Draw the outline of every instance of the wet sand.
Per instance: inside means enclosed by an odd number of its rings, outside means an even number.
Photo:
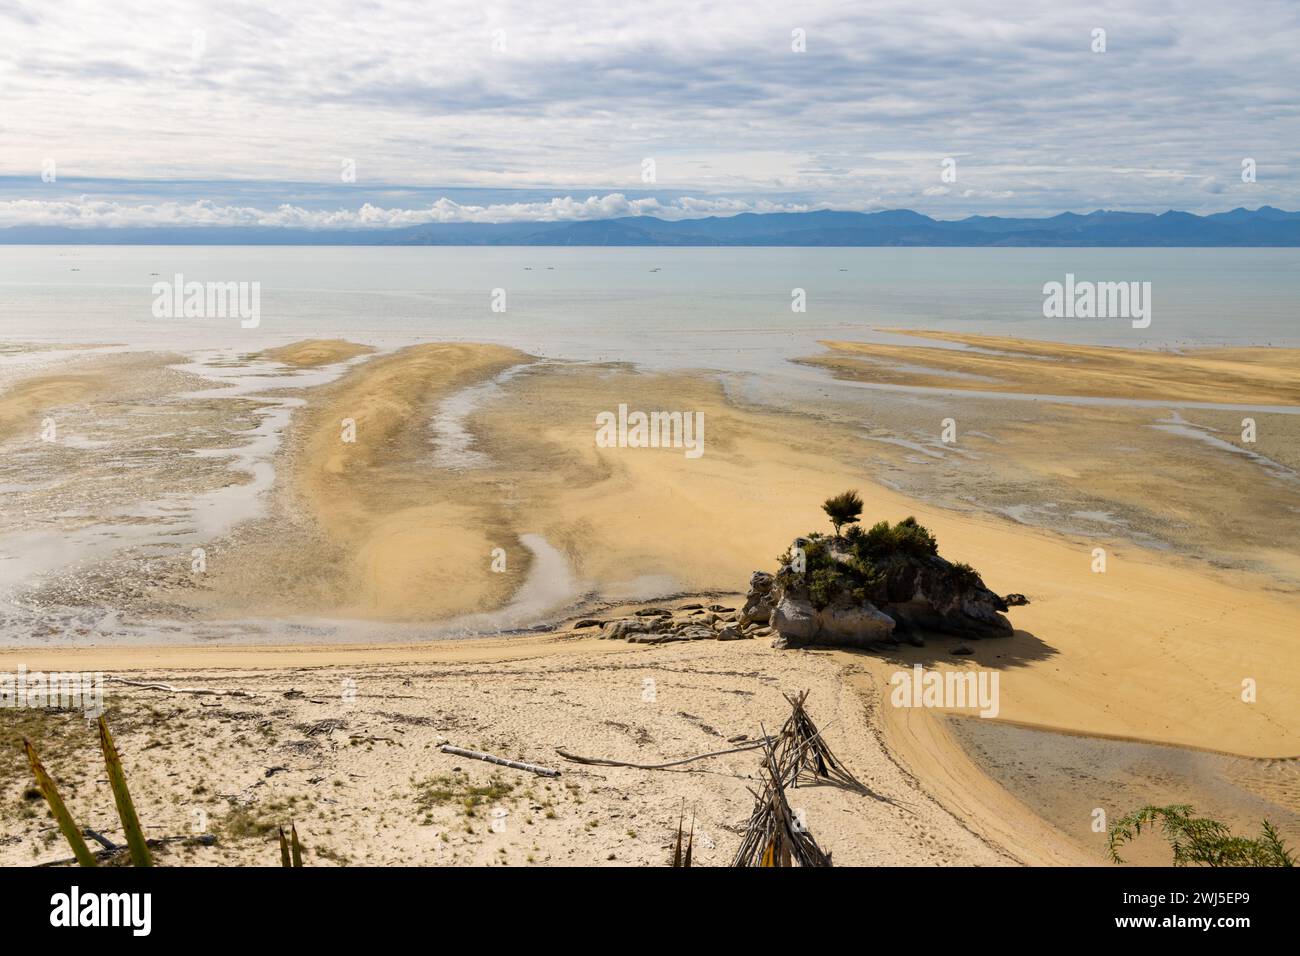
[[[832,354],[801,360],[830,370],[836,374],[878,382],[980,391],[1000,390],[1032,394],[1300,406],[1300,349],[1252,347],[1193,349],[1175,352],[1030,341],[1005,337],[892,329],[898,333],[962,347],[904,346],[845,341],[825,341]]]
[[[713,376],[640,372],[628,366],[542,362],[500,346],[422,345],[371,357],[338,343],[304,343],[281,358],[335,377],[300,392],[303,402],[286,421],[263,514],[206,543],[207,569],[190,572],[190,540],[160,549],[126,594],[110,565],[75,575],[61,602],[100,602],[127,618],[167,621],[169,646],[108,646],[102,628],[74,640],[0,651],[0,666],[105,667],[177,679],[196,673],[278,687],[310,667],[324,687],[358,666],[392,666],[384,693],[397,701],[422,683],[429,662],[536,659],[549,689],[562,668],[583,686],[628,648],[601,642],[582,663],[563,663],[573,644],[565,637],[421,644],[458,620],[470,631],[550,623],[615,602],[704,593],[737,594],[753,569],[770,569],[791,538],[819,526],[819,501],[848,486],[862,490],[868,522],[913,514],[936,533],[943,555],[975,564],[991,588],[1029,594],[1031,606],[1013,609],[1014,638],[976,643],[971,658],[951,658],[951,639],[890,656],[778,652],[766,647],[691,646],[680,669],[703,679],[710,708],[751,691],[753,677],[790,689],[809,679],[803,660],[826,660],[836,676],[818,678],[824,693],[847,682],[883,755],[945,809],[916,834],[980,833],[954,857],[965,861],[1080,862],[1087,852],[1058,830],[1033,793],[989,776],[933,712],[888,713],[879,691],[898,667],[991,668],[1003,675],[1000,719],[1029,727],[1177,745],[1251,757],[1288,758],[1300,753],[1299,594],[1287,576],[1296,564],[1284,537],[1298,513],[1288,478],[1261,461],[1109,409],[1053,404],[970,429],[970,405],[963,406],[961,452],[885,428],[888,412],[868,406],[866,429],[846,392],[776,408],[743,401]],[[600,448],[594,442],[596,414],[619,407],[705,413],[706,453],[692,460],[679,448]],[[1052,525],[1051,494],[1064,487],[1111,502],[1113,509],[1081,503],[1079,525],[1053,531],[1000,508],[999,476],[1005,470]],[[293,630],[357,642],[383,624],[400,643],[354,646],[194,646],[194,636],[237,632],[264,645]],[[1127,476],[1096,463],[1099,436],[1119,434],[1156,470]],[[937,462],[950,465],[950,482],[969,496],[952,507],[943,492],[927,502],[898,489]],[[453,670],[439,676],[436,700],[477,700],[484,673]],[[208,426],[266,398],[242,393],[204,406]],[[406,716],[447,730],[455,711],[429,698]],[[1287,399],[1290,356],[1284,354],[1256,398]],[[551,738],[520,729],[509,745],[534,753]],[[33,413],[19,392],[4,392],[0,405],[22,418]],[[88,423],[96,420],[96,397],[87,392],[69,400]],[[212,460],[192,456],[178,464],[178,485]],[[509,689],[481,725],[505,718],[516,691]],[[945,406],[924,398],[911,411],[926,419]],[[497,614],[523,595],[526,612],[511,620]],[[1107,572],[1093,573],[1093,548],[1107,549]],[[1257,703],[1240,699],[1247,677],[1260,686]],[[614,705],[598,694],[583,705],[598,714]],[[31,445],[26,466],[39,466],[49,449]],[[1178,395],[1200,394],[1198,366]],[[494,383],[462,408],[452,397]],[[1167,390],[1169,372],[1161,366],[1149,388]],[[1237,366],[1264,367],[1267,356],[1250,354]],[[459,454],[439,457],[453,434]],[[1215,538],[1213,557],[1195,545]],[[877,846],[855,830],[855,846]]]
[[[823,399],[846,417],[857,407],[868,407],[862,423],[873,448],[873,474],[899,491],[956,509],[998,513],[1017,523],[1094,541],[1101,547],[1125,541],[1150,551],[1200,559],[1213,566],[1258,572],[1272,579],[1269,586],[1290,591],[1300,587],[1300,554],[1289,544],[1300,536],[1300,405],[1251,405],[1251,400],[1290,401],[1300,381],[1294,349],[1202,349],[1185,355],[924,333],[926,338],[960,341],[960,347],[919,346],[903,350],[903,368],[893,357],[900,349],[861,343],[835,343],[833,351],[801,361],[831,370],[851,390],[860,385],[865,394]],[[983,369],[978,381],[958,381],[926,371],[939,367],[956,370]],[[944,422],[951,420],[950,440],[944,441]],[[920,392],[875,391],[920,387]],[[1212,399],[1215,408],[1189,398]]]
[[[1286,844],[1300,844],[1300,759],[1264,760],[1222,755],[1189,749],[1033,730],[995,721],[972,719],[949,720],[947,729],[986,773],[1003,786],[1018,793],[1032,811],[1100,862],[1108,860],[1106,834],[1093,829],[1098,808],[1110,822],[1145,805],[1189,804],[1201,815],[1221,820],[1237,834],[1257,836],[1265,819],[1276,826]],[[1125,862],[1140,865],[1170,865],[1172,851],[1157,834],[1145,835],[1120,851]]]

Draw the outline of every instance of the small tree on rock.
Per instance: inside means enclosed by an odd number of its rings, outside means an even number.
[[[844,525],[858,523],[863,509],[863,501],[859,494],[856,490],[850,490],[827,499],[822,506],[834,528],[835,537],[839,539],[841,529]]]

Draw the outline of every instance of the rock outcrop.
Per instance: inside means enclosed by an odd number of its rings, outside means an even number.
[[[772,633],[767,621],[747,620],[733,608],[715,604],[706,608],[699,604],[687,604],[672,610],[664,608],[644,608],[634,612],[630,617],[607,621],[586,619],[573,623],[573,629],[599,626],[601,639],[625,640],[631,643],[665,643],[681,641],[706,640],[730,641],[765,637]]]
[[[834,539],[816,535],[796,539],[776,574],[757,571],[751,577],[749,594],[739,619],[748,623],[766,620],[777,635],[776,646],[822,645],[867,648],[895,645],[900,639],[923,645],[920,632],[936,632],[974,639],[1011,635],[1014,629],[1005,615],[1009,603],[986,587],[977,572],[965,564],[954,564],[939,556],[933,538],[910,518],[892,527],[883,522],[867,533],[857,528],[847,537]],[[1028,603],[1020,594],[1016,603]]]

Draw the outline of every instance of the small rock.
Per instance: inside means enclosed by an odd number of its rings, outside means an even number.
[[[612,639],[629,639],[633,635],[645,634],[654,630],[654,625],[645,621],[626,619],[613,622],[605,628],[603,636]]]
[[[773,613],[772,624],[786,642],[807,643],[815,638],[818,626],[817,613],[809,601],[784,595]]]
[[[691,640],[690,636],[684,633],[678,633],[668,632],[670,633],[656,635],[650,638],[649,643],[665,643]]]
[[[968,646],[964,644],[961,644],[952,649],[951,653],[954,655],[959,655],[964,656],[973,654],[973,650]]]
[[[583,619],[574,623],[571,629],[578,629],[587,628],[595,626],[602,626],[605,622],[595,619]]]

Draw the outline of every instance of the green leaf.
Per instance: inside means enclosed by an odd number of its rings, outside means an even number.
[[[132,864],[138,867],[152,867],[152,860],[144,834],[130,796],[120,758],[111,737],[104,716],[98,718],[99,736],[110,784],[128,845]]]
[[[23,744],[33,775],[40,790],[51,810],[60,830],[69,844],[79,865],[85,867],[94,867],[98,865],[95,857],[88,848],[79,829],[76,825],[59,794],[53,780],[43,767],[31,743],[24,737]]]

